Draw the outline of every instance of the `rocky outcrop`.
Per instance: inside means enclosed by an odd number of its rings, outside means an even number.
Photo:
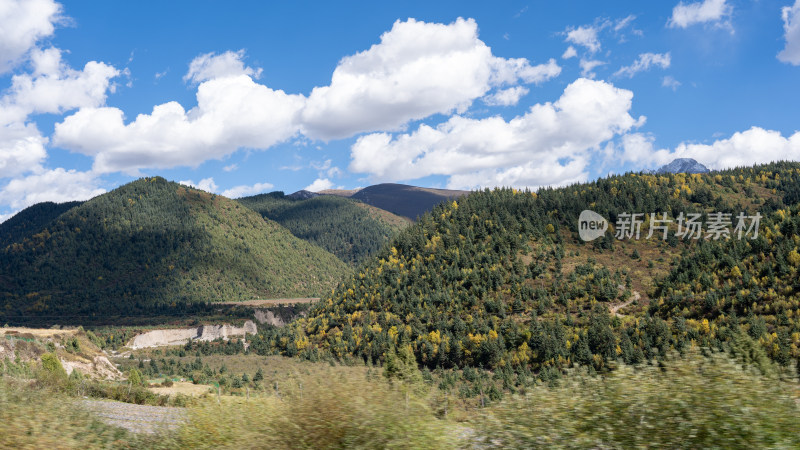
[[[285,322],[278,316],[277,316],[271,311],[267,309],[254,309],[254,315],[256,320],[261,324],[267,324],[279,327],[285,326]]]
[[[90,378],[104,380],[106,379],[119,380],[123,378],[123,374],[104,356],[95,356],[92,362],[83,358],[73,359],[69,360],[65,359],[60,359],[61,363],[68,375],[77,370],[84,375]]]
[[[226,340],[231,337],[243,337],[247,334],[257,334],[257,327],[254,322],[248,320],[243,327],[237,327],[229,325],[204,325],[194,328],[177,329],[155,330],[135,336],[128,345],[131,349],[137,349],[164,346],[185,345],[189,340],[212,341],[220,338]]]

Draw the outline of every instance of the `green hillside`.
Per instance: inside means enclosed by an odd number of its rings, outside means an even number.
[[[0,224],[0,249],[4,248],[13,243],[40,232],[53,220],[60,215],[72,208],[82,204],[82,202],[69,202],[58,204],[51,202],[43,202],[27,208]]]
[[[393,242],[294,325],[255,345],[259,351],[312,355],[329,353],[339,358],[356,357],[382,362],[393,348],[410,345],[419,363],[430,368],[471,366],[499,370],[505,375],[537,373],[544,378],[557,371],[580,365],[606,371],[621,362],[635,364],[696,346],[728,349],[748,360],[764,362],[765,354],[784,366],[800,357],[800,287],[797,282],[798,206],[800,199],[800,163],[780,163],[705,174],[630,174],[557,189],[544,189],[534,193],[502,189],[478,192],[438,207],[400,234]],[[649,218],[640,239],[614,239],[614,226],[622,213],[668,213],[671,218],[697,211],[707,224],[711,212],[754,215],[758,210],[763,216],[758,239],[732,240],[677,239],[674,221],[668,239],[646,239]],[[611,228],[604,238],[585,243],[577,237],[579,212],[589,208],[609,219]]]
[[[355,266],[374,254],[402,229],[409,224],[408,220],[366,204],[345,198],[330,196],[319,196],[307,199],[295,199],[284,195],[281,191],[237,199],[237,201],[267,218],[277,222],[290,230],[295,236],[319,246],[335,255],[345,262]]]
[[[74,207],[50,222],[40,231],[3,249],[0,255],[0,320],[17,323],[31,316],[88,320],[96,316],[112,314],[148,314],[160,308],[178,308],[189,303],[287,296],[317,296],[328,291],[351,270],[333,255],[292,235],[284,228],[229,199],[179,185],[160,178],[149,178],[136,181]]]

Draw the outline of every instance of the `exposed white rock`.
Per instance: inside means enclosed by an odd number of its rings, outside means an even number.
[[[257,334],[257,328],[254,322],[248,320],[243,327],[237,327],[229,325],[204,325],[194,328],[155,330],[135,336],[128,345],[131,349],[137,349],[153,347],[166,346],[184,345],[190,340],[211,341],[221,338],[225,340],[231,337],[243,337],[247,334]]]

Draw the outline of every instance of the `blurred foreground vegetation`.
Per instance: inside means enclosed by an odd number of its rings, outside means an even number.
[[[208,396],[189,407],[188,421],[177,430],[158,435],[137,435],[109,427],[81,410],[78,398],[62,387],[65,379],[43,363],[32,370],[33,381],[6,374],[0,381],[0,448],[496,448],[613,448],[658,447],[683,448],[718,447],[799,448],[800,410],[797,401],[797,379],[766,374],[725,354],[693,348],[682,357],[673,355],[653,365],[623,366],[604,377],[575,372],[555,383],[541,384],[465,415],[447,409],[441,392],[400,355],[392,355],[383,376],[376,371],[356,372],[346,367],[323,364],[310,365],[312,370],[300,372],[279,390],[268,389],[245,396]]]

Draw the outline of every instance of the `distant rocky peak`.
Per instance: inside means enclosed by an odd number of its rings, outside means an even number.
[[[708,168],[694,159],[690,158],[676,158],[671,162],[659,168],[656,173],[660,174],[669,173],[685,173],[689,174],[704,173],[711,172]]]
[[[304,200],[316,197],[320,194],[312,192],[305,190],[301,190],[287,196],[287,197],[294,200]]]

